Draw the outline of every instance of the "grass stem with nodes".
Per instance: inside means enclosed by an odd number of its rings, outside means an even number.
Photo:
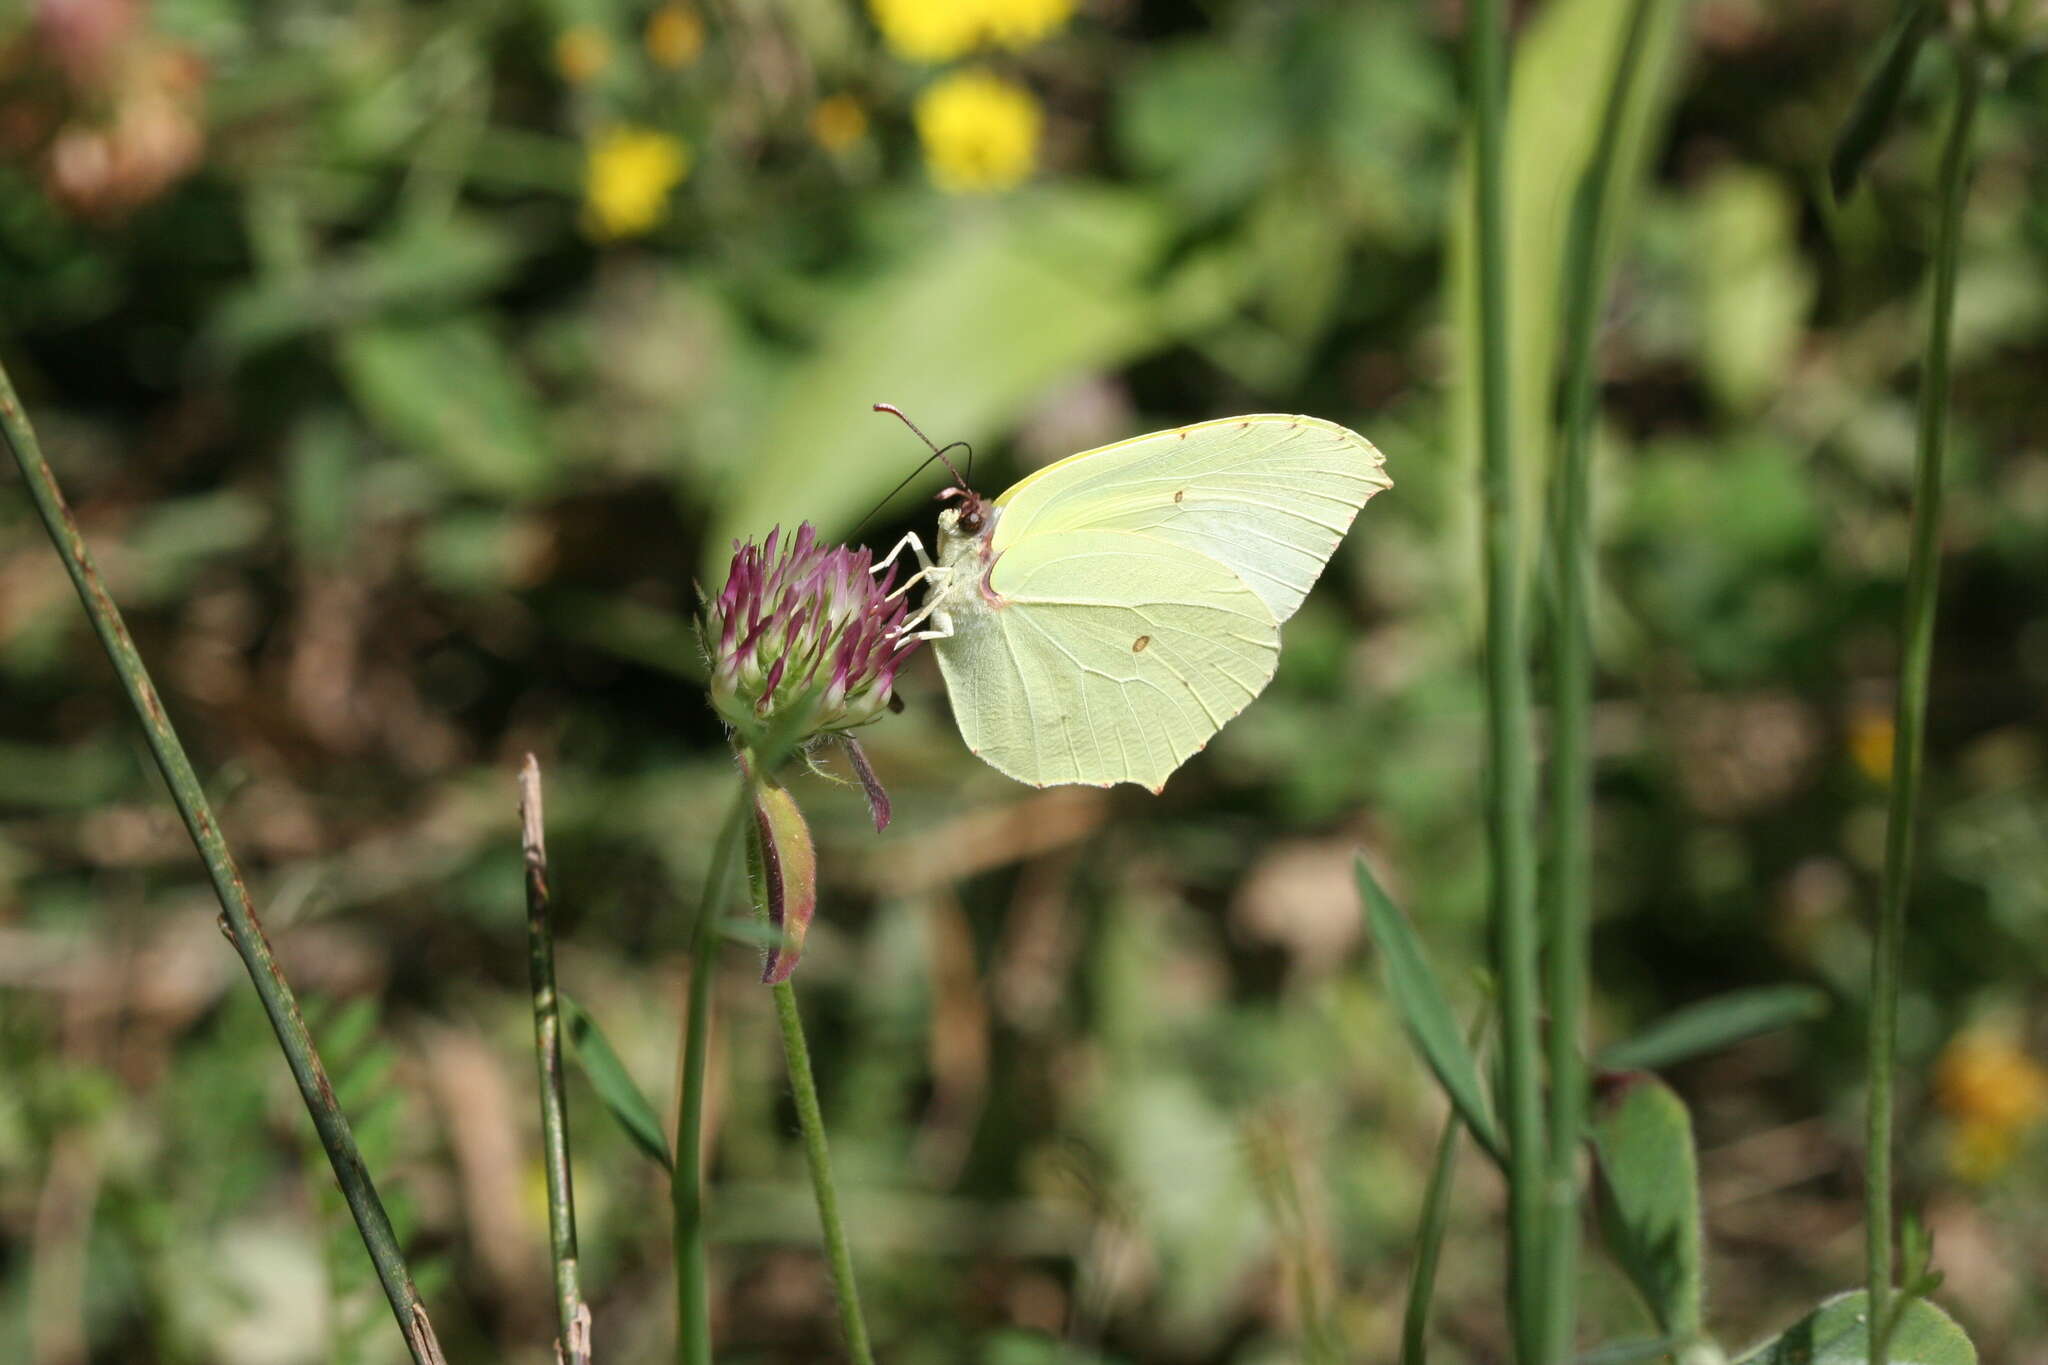
[[[1597,411],[1595,337],[1605,287],[1619,142],[1650,16],[1651,0],[1634,0],[1610,76],[1595,148],[1575,190],[1563,269],[1565,332],[1563,415],[1553,532],[1556,609],[1550,638],[1552,699],[1548,906],[1549,1119],[1544,1234],[1547,1313],[1543,1359],[1569,1360],[1574,1347],[1580,1233],[1578,1164],[1587,1100],[1586,1066],[1582,1050],[1590,932],[1592,780],[1590,739],[1593,669],[1590,619],[1594,553],[1591,507],[1591,444]]]
[[[536,758],[528,753],[519,776],[521,829],[528,919],[529,963],[552,1261],[558,1321],[557,1357],[566,1365],[590,1365],[590,1316],[581,1294],[562,1053],[560,1008],[557,990],[540,771]]]
[[[1509,1305],[1517,1359],[1525,1365],[1542,1360],[1545,1309],[1544,1186],[1547,1170],[1541,1074],[1533,821],[1534,781],[1515,475],[1510,439],[1508,260],[1503,183],[1506,22],[1502,0],[1476,0],[1468,11],[1470,84],[1475,136],[1474,187],[1480,354],[1482,534],[1486,592],[1487,812],[1491,868],[1491,919],[1500,991],[1505,1082],[1504,1125],[1509,1147]]]
[[[118,609],[99,574],[82,533],[65,500],[5,370],[0,365],[0,432],[22,471],[35,507],[78,593],[101,644],[114,667],[189,834],[203,862],[221,908],[220,924],[249,974],[276,1035],[415,1365],[445,1365],[432,1325],[413,1282],[395,1232],[311,1038],[293,992],[276,961],[242,877],[199,780]]]

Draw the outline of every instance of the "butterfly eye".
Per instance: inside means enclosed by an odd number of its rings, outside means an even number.
[[[984,518],[979,506],[970,504],[961,511],[957,524],[959,531],[969,535],[977,535],[983,530]]]

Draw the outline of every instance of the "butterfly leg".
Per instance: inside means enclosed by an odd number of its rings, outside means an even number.
[[[926,602],[915,611],[909,614],[893,634],[900,638],[930,618],[935,619],[941,615],[937,610],[937,594],[928,594]]]
[[[917,576],[926,579],[927,590],[922,604],[909,614],[892,634],[897,639],[929,639],[950,637],[953,633],[952,615],[943,609],[951,579],[952,569],[940,566],[929,566]],[[936,623],[932,630],[912,635],[914,629],[929,620]]]
[[[919,573],[906,581],[903,586],[907,587],[910,582],[914,582],[932,567],[932,562],[916,532],[909,532],[894,546],[884,558],[874,564],[870,570],[871,574],[879,574],[897,559],[907,547],[912,551],[919,565]]]
[[[899,634],[898,638],[920,641],[952,638],[955,632],[954,625],[951,614],[944,611],[932,611],[929,619],[935,623],[933,628],[905,636]]]

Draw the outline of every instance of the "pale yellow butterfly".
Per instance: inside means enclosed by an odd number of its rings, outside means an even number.
[[[972,751],[1003,773],[1031,785],[1136,783],[1154,790],[1267,686],[1277,665],[1280,625],[1294,614],[1366,500],[1390,485],[1379,450],[1345,427],[1313,417],[1257,413],[1144,435],[1081,453],[1042,468],[989,502],[959,483],[945,493],[956,501],[939,515],[936,561],[912,534],[882,562],[910,548],[921,568],[898,592],[922,580],[925,596],[904,627],[933,643],[962,735]]]

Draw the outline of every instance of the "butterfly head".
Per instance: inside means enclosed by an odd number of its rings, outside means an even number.
[[[996,509],[978,494],[964,487],[949,487],[938,495],[940,499],[956,499],[956,505],[940,512],[940,529],[947,534],[973,538],[984,536],[992,527],[997,515]]]
[[[963,487],[953,487],[942,491],[939,498],[953,500],[953,505],[942,509],[938,517],[938,557],[941,564],[954,562],[971,548],[986,558],[1000,510],[977,493]]]

